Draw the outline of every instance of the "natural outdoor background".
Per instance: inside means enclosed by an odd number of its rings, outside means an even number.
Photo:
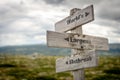
[[[72,74],[71,72],[55,73],[55,60],[60,57],[64,57],[70,55],[70,49],[51,48],[49,48],[45,45],[29,45],[27,46],[13,46],[1,47],[0,50],[0,80],[73,80]],[[120,80],[120,44],[110,44],[110,49],[108,52],[98,51],[96,52],[98,56],[99,65],[97,67],[93,68],[85,69],[85,76],[86,80]]]
[[[109,42],[109,47],[110,47],[109,51],[96,51],[99,61],[99,65],[97,66],[98,67],[85,69],[85,76],[86,80],[120,80],[120,22],[120,0],[67,0],[0,0],[0,80],[73,80],[72,72],[55,73],[55,60],[60,57],[64,57],[70,55],[71,53],[70,49],[58,48],[48,48],[46,45],[46,30],[50,30],[54,31],[54,27],[56,22],[68,16],[69,14],[70,9],[75,8],[84,8],[92,4],[93,4],[94,8],[94,10],[95,20],[91,22],[84,25],[83,26],[83,33],[89,35],[104,37],[108,38]]]

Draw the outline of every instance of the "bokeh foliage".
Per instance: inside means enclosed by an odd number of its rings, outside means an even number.
[[[67,72],[57,73],[55,71],[55,60],[61,56],[47,56],[39,55],[35,57],[36,56],[20,55],[9,56],[11,55],[7,56],[4,56],[0,58],[0,80],[73,80],[73,77],[71,72]],[[120,80],[120,56],[102,56],[98,58],[99,64],[97,67],[85,69],[85,79],[88,80]]]

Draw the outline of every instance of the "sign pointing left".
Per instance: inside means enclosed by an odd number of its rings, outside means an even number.
[[[91,36],[87,35],[82,35],[71,33],[62,33],[50,31],[47,31],[47,45],[50,47],[57,47],[66,48],[79,49],[83,48],[84,49],[91,49],[95,48],[97,50],[108,50],[108,39],[100,37]]]
[[[72,57],[67,56],[69,57],[59,58],[56,60],[56,72],[62,72],[66,71],[75,70],[79,69],[84,68],[94,67],[98,65],[97,60],[98,62],[97,57],[97,56],[94,50],[89,50],[91,51],[86,51],[82,54],[84,55],[76,55]]]

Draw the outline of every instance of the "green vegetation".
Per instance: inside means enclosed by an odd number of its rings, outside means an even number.
[[[57,73],[55,71],[55,61],[58,56],[47,56],[39,55],[35,57],[27,55],[15,55],[13,56],[9,56],[1,57],[0,60],[0,80],[73,80],[72,74],[71,72],[67,72]],[[99,57],[99,66],[93,68],[85,69],[85,79],[88,80],[120,80],[120,56],[116,57],[110,56],[101,56],[103,57]]]
[[[99,58],[99,63],[98,67],[87,69],[86,70],[86,79],[89,80],[120,80],[120,56],[117,57],[113,56],[115,57],[111,56],[103,56]]]

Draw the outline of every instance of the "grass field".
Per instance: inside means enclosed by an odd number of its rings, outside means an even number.
[[[0,80],[73,80],[73,77],[71,72],[69,72],[55,73],[55,62],[56,58],[59,58],[56,56],[44,56],[40,55],[36,57],[27,56],[23,55],[16,55],[12,56],[8,56],[0,57]],[[100,57],[99,58],[99,66],[98,66],[94,68],[85,69],[85,80],[120,80],[120,56],[114,57],[116,56],[102,56]]]

